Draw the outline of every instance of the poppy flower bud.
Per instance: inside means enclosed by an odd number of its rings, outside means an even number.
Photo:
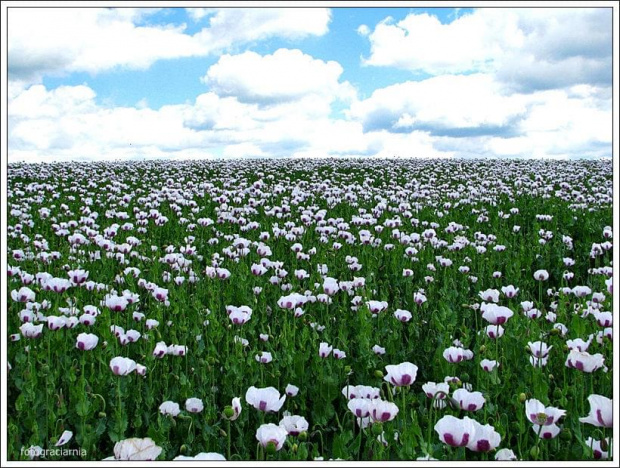
[[[572,433],[570,429],[566,427],[562,429],[560,433],[560,437],[562,440],[569,441],[572,439]],[[603,447],[603,444],[607,445],[607,443],[605,439],[604,438],[601,442],[601,448],[605,451],[607,451],[607,446]]]
[[[297,453],[298,447],[299,446],[295,443],[294,445],[293,443],[292,449],[293,453]]]
[[[220,429],[220,435],[223,437],[227,437],[227,433],[222,429]]]
[[[106,413],[102,411],[103,412],[99,412],[98,415],[99,418],[105,418],[107,417]]]
[[[467,373],[465,373],[461,375],[461,381],[465,382],[469,382],[470,378],[469,374]]]
[[[486,351],[486,347],[485,345],[481,345],[480,348],[480,353],[484,353]]]
[[[603,451],[608,451],[609,447],[608,443],[607,438],[603,438],[600,443],[600,446]],[[571,438],[571,434],[570,429],[566,428],[561,432],[561,437],[566,434],[566,436],[562,438],[565,440],[569,440]],[[568,436],[568,438],[565,437]]]
[[[381,370],[375,370],[374,374],[375,376],[375,377],[379,378],[383,378],[384,374],[383,373]]]
[[[383,431],[383,427],[381,423],[376,423],[372,425],[372,434],[376,436],[377,436],[381,435]]]
[[[519,394],[519,400],[521,403],[525,402],[527,398],[526,394],[522,392],[522,393]]]
[[[352,369],[350,368],[352,367],[348,365],[344,367],[344,370],[346,374],[349,374],[350,373]]]
[[[558,335],[560,332],[561,331],[557,328],[553,328],[550,332],[551,335]]]
[[[231,407],[233,406],[226,406],[224,410],[224,416],[228,419],[229,419],[234,416],[234,409]]]
[[[531,457],[536,458],[538,456],[539,452],[539,448],[535,446],[531,448],[530,453]]]
[[[302,441],[306,441],[308,437],[308,434],[305,430],[298,435],[298,440],[304,442]]]
[[[182,453],[186,453],[188,449],[187,445],[183,444],[182,446],[181,444],[180,451]]]

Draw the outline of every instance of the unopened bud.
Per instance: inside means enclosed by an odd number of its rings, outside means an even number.
[[[572,433],[570,429],[565,427],[561,430],[560,435],[561,440],[570,441],[572,438]],[[603,448],[603,444],[607,444],[606,440],[604,438],[601,442],[601,447],[605,452],[607,448]]]
[[[518,398],[521,403],[524,403],[526,401],[527,397],[525,393],[520,393]]]
[[[376,423],[372,425],[372,434],[376,436],[378,436],[382,434],[383,430],[383,425],[380,423]]]
[[[307,440],[308,436],[308,434],[305,430],[298,435],[298,440],[302,441],[302,442]]]
[[[233,417],[235,413],[233,408],[231,407],[233,406],[226,406],[224,410],[224,416],[229,419]]]
[[[275,443],[271,441],[267,444],[266,448],[266,452],[269,454],[275,454],[277,450],[277,447]]]

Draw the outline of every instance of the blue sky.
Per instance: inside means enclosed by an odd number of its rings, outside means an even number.
[[[595,158],[612,156],[612,82],[612,10],[608,8],[537,9],[375,8],[139,9],[68,9],[12,8],[8,9],[9,159],[30,161],[159,158],[370,156],[433,157],[514,157]]]

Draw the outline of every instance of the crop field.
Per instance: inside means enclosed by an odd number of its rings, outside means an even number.
[[[612,287],[612,161],[416,160],[286,160],[114,162],[31,165],[8,165],[7,374],[8,424],[6,437],[9,460],[197,459],[232,460],[589,460],[610,458],[612,451],[613,340]]]

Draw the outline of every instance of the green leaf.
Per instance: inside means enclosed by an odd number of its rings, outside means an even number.
[[[350,429],[339,434],[334,437],[333,448],[333,458],[339,458],[348,459],[351,455],[352,452],[348,446],[349,442],[353,439],[353,433]],[[361,433],[358,437],[359,442],[361,442]]]

